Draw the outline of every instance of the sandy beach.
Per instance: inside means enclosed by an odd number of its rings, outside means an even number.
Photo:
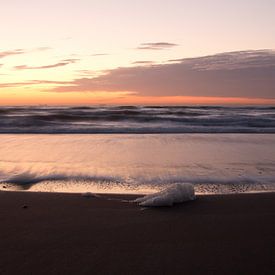
[[[121,201],[127,199],[132,199],[136,196],[105,195],[101,198],[86,198],[78,194],[11,192],[1,191],[0,196],[0,234],[1,238],[0,255],[0,274],[7,274],[275,274],[275,193],[254,194],[199,196],[196,201],[183,204],[170,208],[142,209],[135,204]]]

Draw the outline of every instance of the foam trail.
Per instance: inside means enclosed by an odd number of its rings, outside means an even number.
[[[174,176],[160,177],[155,177],[148,179],[143,179],[143,181],[145,181],[149,184],[154,185],[158,185],[162,184],[162,185],[181,182],[189,182],[193,184],[207,184],[224,185],[245,184],[258,185],[256,184],[266,183],[275,184],[275,176],[258,176],[254,175],[252,176],[227,177],[225,178],[216,176],[208,177],[203,176],[201,177],[197,176],[197,177]]]
[[[232,193],[255,192],[275,191],[275,176],[256,176],[230,177],[226,178],[218,177],[196,177],[174,176],[170,175],[165,177],[149,177],[147,178],[141,175],[133,178],[129,177],[118,176],[100,175],[56,173],[43,174],[39,175],[31,172],[24,172],[15,175],[4,177],[0,180],[0,183],[7,188],[18,188],[23,190],[46,191],[62,190],[64,192],[71,192],[73,186],[78,186],[79,190],[84,193],[86,192],[99,193],[109,190],[110,192],[129,193],[149,194],[170,186],[174,184],[183,184],[187,182],[193,185],[197,193],[206,194],[221,194]]]
[[[75,175],[59,174],[55,174],[55,173],[39,176],[33,173],[28,172],[24,172],[19,174],[11,176],[6,179],[2,180],[1,182],[13,184],[18,185],[32,185],[45,181],[84,181],[105,182],[114,182],[118,183],[122,180],[121,179],[117,177],[106,176],[88,175]]]

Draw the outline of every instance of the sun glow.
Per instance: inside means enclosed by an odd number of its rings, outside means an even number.
[[[1,91],[1,96],[0,105],[56,105],[96,105],[100,104],[123,105],[191,105],[235,105],[233,104],[242,105],[270,105],[275,104],[275,99],[249,98],[223,97],[202,97],[180,96],[166,96],[160,97],[138,96],[130,92],[73,92],[63,93],[43,91],[38,92],[36,89],[29,89],[15,88],[10,91]]]
[[[66,2],[50,0],[46,1],[30,0],[23,4],[19,1],[2,1],[0,22],[3,27],[1,35],[0,62],[0,105],[22,105],[45,104],[57,105],[114,104],[170,104],[174,105],[191,104],[274,104],[274,78],[275,54],[270,52],[254,54],[260,49],[275,49],[275,40],[271,26],[275,24],[274,9],[274,2],[265,3],[254,1],[248,8],[246,3],[238,1],[211,1],[206,6],[205,1],[199,0],[200,4],[187,1],[177,1],[172,5],[166,1],[159,1],[157,14],[155,1],[140,0],[134,3],[125,0],[93,1],[79,0]],[[217,71],[216,78],[203,78],[209,73],[227,66],[232,70],[241,65],[245,67],[252,64],[252,70],[248,70],[242,75],[237,73],[231,78],[222,78],[224,74]],[[194,63],[188,63],[190,68],[196,67],[203,75],[195,75],[186,67],[182,71],[176,64],[180,59],[193,59]],[[240,54],[226,60],[221,60],[219,53],[237,52],[241,53],[248,50],[252,51],[246,55]],[[254,65],[261,66],[255,75],[253,69]],[[234,86],[235,78],[240,81]],[[158,69],[164,73],[158,76]],[[166,83],[167,89],[161,92]],[[207,59],[207,55],[214,58]],[[223,91],[225,85],[228,89]]]

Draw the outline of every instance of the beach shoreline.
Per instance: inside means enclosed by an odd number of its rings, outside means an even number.
[[[275,240],[275,193],[264,193],[198,196],[197,200],[177,205],[173,207],[149,208],[144,209],[133,203],[125,202],[138,196],[132,195],[105,194],[98,197],[85,197],[81,194],[61,193],[19,192],[10,192],[0,191],[1,244],[0,249],[0,274],[169,274],[275,274],[275,258],[274,254]]]

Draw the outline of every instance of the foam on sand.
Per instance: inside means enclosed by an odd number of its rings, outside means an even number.
[[[143,197],[139,198],[135,200],[140,206],[149,207],[170,206],[171,206],[176,203],[180,203],[188,201],[191,201],[195,199],[195,196],[194,185],[190,183],[177,183],[159,192],[147,195]]]

